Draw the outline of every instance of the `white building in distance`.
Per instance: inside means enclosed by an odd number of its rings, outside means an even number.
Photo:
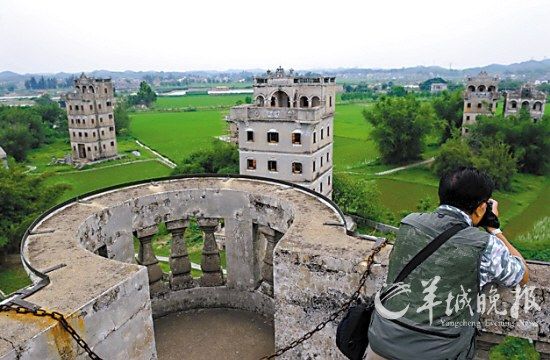
[[[335,107],[336,92],[341,90],[340,86],[336,85],[334,77],[312,76],[297,76],[291,69],[287,74],[281,67],[273,73],[269,71],[265,75],[254,78],[253,104],[237,106],[231,109],[229,119],[232,136],[238,143],[240,158],[240,174],[253,175],[289,181],[316,191],[328,197],[332,197],[333,139],[333,123]]]

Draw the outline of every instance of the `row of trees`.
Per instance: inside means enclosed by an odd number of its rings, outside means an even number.
[[[24,85],[26,89],[35,90],[49,89],[53,89],[57,88],[58,84],[57,79],[55,78],[46,78],[43,76],[38,79],[38,80],[34,77],[32,77],[28,80],[25,81]]]

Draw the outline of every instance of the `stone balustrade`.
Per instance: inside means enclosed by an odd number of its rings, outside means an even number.
[[[252,311],[274,318],[276,347],[284,346],[315,326],[343,303],[355,289],[363,268],[362,262],[374,243],[347,234],[343,217],[331,203],[308,191],[280,182],[249,178],[204,177],[173,179],[129,186],[97,194],[66,205],[52,212],[33,228],[24,245],[24,255],[32,266],[42,270],[52,268],[49,285],[25,299],[46,309],[60,311],[98,354],[110,359],[156,359],[152,318],[187,309],[212,307],[235,308]],[[85,358],[85,354],[55,321],[10,312],[0,314],[0,360],[42,358],[46,359]],[[547,282],[549,267],[545,264],[531,264],[532,282],[540,310],[521,315],[510,325],[493,325],[483,339],[489,343],[499,333],[533,338],[538,349],[547,354],[549,328],[547,300],[549,296]],[[334,344],[336,321],[282,358],[344,359]],[[202,276],[194,278],[185,235],[192,221],[196,221],[203,234],[201,266]],[[171,238],[168,272],[164,274],[154,251],[154,237],[163,222]],[[373,294],[385,280],[387,260],[391,245],[378,255],[366,288],[366,295]],[[227,275],[221,270],[220,252],[214,234],[222,220],[224,226]],[[508,289],[498,289],[508,303],[514,295]],[[133,253],[135,237],[139,244],[137,256]],[[534,320],[527,325],[520,325],[519,320]],[[493,320],[510,319],[501,315]]]
[[[295,121],[304,122],[309,122],[318,121],[332,114],[325,107],[319,106],[315,108],[281,107],[264,107],[252,105],[243,105],[241,106],[233,107],[230,111],[229,119],[234,120],[232,119],[250,120],[261,120],[270,119]]]

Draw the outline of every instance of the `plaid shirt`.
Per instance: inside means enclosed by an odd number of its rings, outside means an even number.
[[[480,287],[483,287],[486,283],[495,282],[503,286],[512,287],[520,283],[524,275],[525,269],[523,261],[519,257],[512,255],[503,242],[494,235],[490,235],[487,245],[481,257],[480,270]],[[461,215],[470,226],[473,226],[471,218],[463,211],[455,207],[447,205],[441,205],[438,209],[444,209],[455,213]]]

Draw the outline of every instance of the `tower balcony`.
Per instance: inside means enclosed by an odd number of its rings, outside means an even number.
[[[285,107],[264,107],[253,105],[243,105],[234,107],[230,111],[229,120],[232,121],[269,120],[287,121],[310,122],[317,122],[329,116],[333,115],[332,111],[329,112],[324,106],[320,106],[309,108]]]
[[[207,327],[225,327],[233,331],[234,323],[220,324],[221,318],[209,324],[183,312],[198,309],[239,309],[255,313],[274,322],[274,348],[280,348],[300,337],[341,307],[355,290],[364,269],[364,261],[375,243],[349,233],[344,215],[330,200],[310,190],[285,182],[256,177],[200,176],[163,178],[117,186],[92,193],[63,203],[39,217],[28,229],[22,242],[22,261],[34,284],[10,296],[3,302],[29,307],[36,306],[63,314],[68,322],[98,356],[107,359],[169,359],[168,353],[179,359],[221,358],[226,359],[258,358],[269,354],[264,352],[248,353],[241,334],[235,333],[231,343],[239,348],[233,353],[218,348],[219,341]],[[69,334],[53,319],[9,311],[0,313],[0,359],[83,359],[86,355]],[[549,353],[549,311],[550,286],[547,281],[550,271],[548,263],[531,263],[531,285],[541,309],[525,312],[520,309],[518,318],[492,314],[484,319],[494,321],[486,329],[487,341],[502,334],[532,338],[543,353]],[[333,321],[298,347],[282,355],[277,359],[345,359],[336,348],[334,337],[338,321]],[[385,282],[390,244],[377,255],[363,294],[371,295]],[[170,251],[166,254],[157,254],[157,235],[162,227]],[[202,238],[191,243],[187,234],[193,226],[201,230]],[[199,325],[205,332],[184,342],[176,331],[193,335]],[[501,289],[498,293],[505,302],[513,303],[514,293]],[[192,256],[191,247],[200,244],[200,261]],[[221,226],[224,232],[223,246],[216,241]],[[195,345],[210,355],[198,354],[192,350]],[[162,320],[173,320],[173,327],[163,325]],[[222,267],[223,252],[227,266]],[[259,331],[252,329],[253,339]]]
[[[464,99],[486,99],[492,101],[497,101],[501,95],[497,92],[478,92],[480,91],[473,92],[469,92],[469,91],[464,93]]]

